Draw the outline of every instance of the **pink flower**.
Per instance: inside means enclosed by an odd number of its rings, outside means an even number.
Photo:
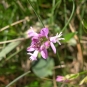
[[[79,73],[75,74],[70,74],[63,76],[57,76],[56,81],[59,82],[66,82],[67,83],[72,81],[76,79],[77,77],[78,79]]]
[[[30,59],[32,60],[36,60],[39,52],[40,54],[41,52],[41,56],[45,59],[49,56],[48,55],[47,49],[51,46],[52,50],[53,48],[54,53],[56,53],[56,46],[55,48],[54,43],[56,43],[56,42],[60,44],[62,44],[58,41],[60,40],[64,40],[64,38],[59,38],[63,35],[62,34],[61,32],[58,36],[58,33],[57,35],[52,37],[48,37],[49,32],[48,28],[42,28],[40,32],[41,33],[37,33],[33,30],[32,26],[31,28],[28,32],[28,37],[30,37],[32,41],[31,44],[27,49],[29,56],[30,54]]]
[[[56,81],[59,82],[63,82],[64,81],[64,77],[62,76],[57,76]]]
[[[56,81],[59,82],[63,82],[67,83],[71,81],[71,80],[63,76],[57,76]]]
[[[50,44],[48,40],[48,35],[49,31],[48,28],[43,28],[38,35],[35,31],[34,33],[34,30],[27,31],[29,32],[27,33],[31,36],[29,37],[33,37],[31,38],[32,40],[30,47],[27,48],[27,50],[29,53],[27,54],[31,55],[30,59],[32,60],[36,60],[37,58],[38,53],[40,52],[43,58],[46,59],[48,56],[47,48],[51,45]],[[34,53],[33,54],[29,52],[31,52],[34,51]]]

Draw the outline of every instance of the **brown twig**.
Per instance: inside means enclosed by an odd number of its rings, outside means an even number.
[[[19,0],[17,0],[17,2],[20,8],[25,12],[25,10],[22,4]]]
[[[18,24],[24,21],[29,21],[29,17],[25,17],[24,19],[17,21],[11,24],[4,27],[0,29],[0,32],[10,27],[11,26],[17,25]]]
[[[80,38],[87,41],[87,37],[85,36],[83,36]]]
[[[73,37],[76,39],[77,43],[77,47],[78,51],[77,58],[81,65],[83,66],[83,56],[81,47],[78,36],[76,35]],[[71,31],[74,32],[75,32],[75,28],[76,27],[72,26],[71,22],[69,25]]]
[[[11,40],[0,42],[0,44],[8,43],[17,41],[21,41],[29,38],[27,37],[25,38],[20,38]]]
[[[53,81],[54,87],[57,87],[55,76],[55,70],[53,70]]]
[[[56,66],[52,69],[64,68],[67,66],[65,65],[59,65],[57,66]]]
[[[80,42],[83,44],[87,44],[87,41],[81,40]]]

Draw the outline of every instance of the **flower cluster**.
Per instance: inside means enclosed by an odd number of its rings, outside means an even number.
[[[30,54],[30,58],[33,62],[33,60],[37,60],[38,53],[41,53],[41,55],[45,60],[48,56],[48,54],[47,49],[51,46],[52,49],[55,54],[56,52],[56,46],[55,48],[54,43],[58,43],[60,45],[62,44],[58,41],[63,40],[64,40],[64,38],[60,38],[62,35],[62,31],[59,35],[57,32],[56,36],[50,37],[48,36],[49,32],[48,28],[42,28],[40,32],[41,33],[37,33],[33,30],[32,26],[31,28],[28,32],[28,36],[30,37],[32,42],[31,43],[31,44],[27,49],[29,56]]]

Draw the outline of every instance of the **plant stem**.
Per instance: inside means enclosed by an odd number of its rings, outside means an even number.
[[[26,75],[30,73],[30,71],[27,72],[23,74],[17,78],[15,79],[6,86],[7,87],[9,87],[14,83]]]
[[[54,15],[53,17],[54,13],[54,12],[55,0],[52,0],[52,9],[51,18],[51,22],[52,26],[54,22]]]
[[[39,21],[41,22],[43,27],[45,27],[40,16],[35,10],[33,6],[30,1],[31,0],[27,0],[31,6],[33,10],[38,18]]]
[[[63,29],[62,28],[62,32],[65,30],[72,18],[74,13],[75,7],[75,5],[74,0],[72,0],[73,2],[73,7],[71,15],[68,21],[65,25]]]

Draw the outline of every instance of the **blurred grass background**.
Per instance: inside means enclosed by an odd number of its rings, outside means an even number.
[[[30,73],[19,80],[11,86],[9,87],[56,87],[56,85],[59,87],[77,87],[75,86],[71,86],[67,84],[65,84],[57,83],[55,86],[55,82],[54,78],[58,75],[64,75],[72,73],[77,73],[84,70],[87,70],[87,9],[87,0],[30,0],[0,0],[0,87],[4,87],[8,84],[13,80],[18,77],[25,72],[30,71],[28,70],[32,71]],[[39,32],[42,27],[43,29],[43,24],[47,27],[48,27],[50,32],[50,36],[56,35],[56,33],[61,32],[63,29],[63,36],[65,39],[65,41],[61,41],[62,45],[60,47],[57,43],[56,46],[57,50],[57,54],[55,55],[50,48],[48,51],[49,53],[49,58],[48,60],[44,62],[44,61],[40,59],[37,61],[32,63],[29,59],[29,55],[27,55],[27,51],[26,50],[27,48],[30,44],[31,40],[27,37],[26,33],[30,27],[31,26],[36,30],[34,31]],[[86,76],[87,75],[82,75],[84,76],[80,76],[77,80],[72,83],[74,84],[78,84],[78,83],[82,78]],[[45,76],[52,80],[43,79],[39,78],[42,76],[45,77]],[[86,87],[87,85],[87,84],[84,84],[80,87]],[[44,67],[39,67],[46,65],[44,64],[48,64]],[[29,1],[32,3],[30,5]],[[33,5],[34,11],[32,8]],[[42,66],[41,64],[42,62],[43,64]],[[37,18],[40,17],[40,19]],[[36,12],[37,14],[34,13]],[[61,65],[62,67],[59,66]],[[38,67],[39,69],[36,68]]]

